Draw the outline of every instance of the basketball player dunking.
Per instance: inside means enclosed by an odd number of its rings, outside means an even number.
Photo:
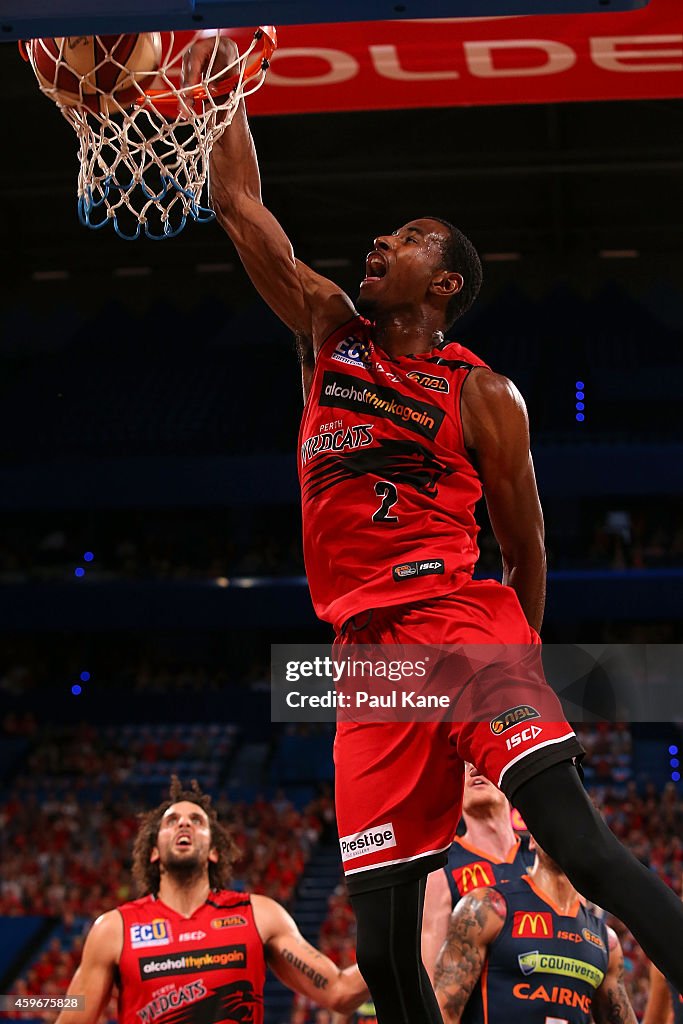
[[[516,645],[532,651],[541,623],[546,585],[543,523],[530,454],[527,416],[523,400],[511,382],[491,371],[478,356],[443,335],[477,297],[482,269],[474,246],[458,229],[436,216],[420,216],[372,241],[356,304],[336,285],[296,259],[284,229],[262,203],[257,160],[243,105],[214,148],[211,167],[212,199],[219,222],[231,238],[256,289],[298,339],[306,403],[299,442],[306,568],[316,612],[334,625],[340,644]],[[459,816],[464,760],[473,763],[510,798],[539,842],[584,896],[624,920],[649,956],[679,988],[683,988],[683,909],[672,892],[622,847],[590,804],[574,762],[584,753],[549,686],[539,679],[534,690],[502,667],[494,679],[497,711],[484,721],[421,723],[340,723],[335,743],[336,805],[346,875],[358,923],[357,957],[383,1024],[441,1024],[439,1009],[420,956],[420,931],[426,874],[444,865]],[[473,508],[483,489],[503,560],[503,583],[471,581],[478,553]],[[202,41],[187,64],[188,81],[198,78],[213,40]]]

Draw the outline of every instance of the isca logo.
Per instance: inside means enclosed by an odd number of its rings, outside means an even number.
[[[507,710],[490,721],[490,728],[494,735],[499,735],[521,722],[531,719],[541,718],[539,712],[534,708],[528,705],[520,705]]]

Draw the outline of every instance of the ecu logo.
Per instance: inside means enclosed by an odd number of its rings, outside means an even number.
[[[522,722],[541,717],[538,711],[529,705],[520,705],[507,710],[490,721],[490,728],[494,735],[499,735]]]

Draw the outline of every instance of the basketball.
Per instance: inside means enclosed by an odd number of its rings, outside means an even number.
[[[162,46],[160,32],[97,36],[62,37],[30,40],[28,48],[33,68],[41,86],[58,105],[72,107],[84,107],[95,113],[114,113],[119,105],[124,108],[132,107],[144,88],[151,87],[160,64]]]

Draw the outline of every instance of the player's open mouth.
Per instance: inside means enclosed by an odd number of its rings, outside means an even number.
[[[365,284],[376,282],[383,278],[387,272],[387,265],[384,258],[381,253],[374,251],[366,257],[366,275],[362,283]]]
[[[183,835],[178,837],[176,841],[175,845],[183,847],[190,846],[192,845],[192,841],[190,835]]]

